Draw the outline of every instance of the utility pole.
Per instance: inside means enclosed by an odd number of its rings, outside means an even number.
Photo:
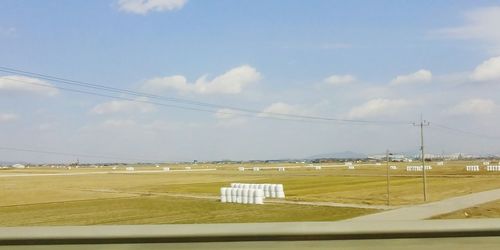
[[[387,148],[386,153],[386,174],[387,192],[387,206],[391,205],[390,204],[390,184],[389,167],[389,151]]]
[[[423,192],[424,202],[427,201],[427,190],[425,162],[424,145],[424,140],[423,127],[425,126],[429,126],[430,123],[427,121],[423,120],[422,115],[421,115],[420,119],[420,123],[414,123],[414,126],[418,126],[420,127],[421,147],[420,146],[421,152],[422,172],[423,188]]]

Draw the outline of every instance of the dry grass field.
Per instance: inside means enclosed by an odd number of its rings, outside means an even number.
[[[322,170],[315,170],[304,164],[276,164],[226,164],[222,165],[210,164],[168,164],[172,171],[166,172],[161,171],[163,164],[158,169],[152,165],[135,165],[135,172],[126,172],[123,165],[114,170],[109,166],[101,168],[84,168],[60,169],[47,167],[39,168],[0,170],[0,226],[43,225],[139,224],[254,222],[293,221],[329,221],[349,218],[378,211],[375,209],[268,203],[261,205],[226,204],[217,200],[220,187],[227,186],[232,182],[253,183],[283,183],[288,201],[314,201],[372,205],[384,205],[386,201],[386,164],[379,165],[363,163],[357,164],[354,170],[350,170],[340,164],[315,164],[322,166]],[[453,161],[441,166],[431,163],[434,169],[427,171],[429,196],[431,201],[492,189],[500,188],[500,172],[465,172],[465,165],[478,164],[473,162]],[[390,163],[399,167],[391,172],[391,205],[417,204],[422,202],[421,172],[406,172],[406,165],[418,165],[418,163]],[[276,166],[287,166],[286,172],[278,172]],[[254,166],[261,166],[261,171],[255,172],[250,170]],[[242,165],[248,169],[242,172],[236,169]],[[188,165],[193,171],[174,171],[184,170]],[[498,207],[499,203],[492,205]]]
[[[480,205],[446,214],[434,217],[433,219],[456,219],[479,218],[500,218],[500,200],[497,201]]]

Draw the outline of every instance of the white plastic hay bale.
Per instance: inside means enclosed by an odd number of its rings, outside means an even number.
[[[222,203],[226,203],[227,202],[226,195],[226,189],[228,188],[222,187],[220,190],[220,200]]]
[[[264,189],[263,187],[264,192],[264,196],[266,197],[270,197],[271,193],[270,195],[270,184],[264,184]]]
[[[444,163],[442,160],[441,162],[437,162],[437,166],[443,166],[444,164]]]
[[[170,167],[163,167],[163,171],[170,171]]]
[[[185,170],[191,170],[191,167],[187,166],[189,167],[185,167]]]
[[[238,167],[238,171],[245,171],[245,168],[243,167]]]
[[[236,200],[237,203],[242,203],[243,189],[237,189],[237,193]]]
[[[117,168],[118,167],[114,166],[113,165],[112,170],[116,170]]]
[[[489,161],[485,161],[484,160],[483,165],[489,165],[491,163]]]
[[[235,203],[237,202],[237,190],[238,190],[237,188],[233,188],[232,190],[231,188],[231,192],[232,202]]]
[[[135,168],[133,167],[126,167],[126,171],[135,171]]]
[[[285,198],[285,196],[283,184],[277,184],[275,188],[276,196],[278,198]]]
[[[260,189],[257,189],[256,191],[255,189],[254,204],[263,204],[264,202],[264,191]]]
[[[255,204],[255,193],[257,189],[249,189],[248,198],[248,204]]]
[[[249,189],[250,188],[250,184],[244,184],[243,187],[243,189]]]
[[[348,167],[349,170],[354,170],[355,168],[355,167],[351,165],[349,166]]]
[[[397,170],[397,166],[393,166],[395,165],[389,167],[391,168],[389,169],[393,170]]]
[[[259,189],[263,190],[264,188],[264,184],[257,184],[257,189]]]
[[[157,165],[156,164],[156,168],[159,168],[161,166]]]
[[[238,190],[240,190],[239,188],[235,188],[233,193],[232,194],[233,203],[238,203],[239,200],[241,200],[240,196],[238,194]]]
[[[251,189],[243,189],[242,194],[242,203],[244,204],[248,204],[248,200],[249,190]]]
[[[276,198],[276,184],[271,184],[269,190],[270,188],[270,197],[275,198]]]
[[[260,171],[260,167],[253,167],[253,171]]]
[[[320,166],[314,166],[314,169],[316,170],[320,170],[323,168]]]
[[[231,183],[230,186],[232,188],[234,188],[235,187],[237,183]]]
[[[225,191],[226,202],[230,203],[233,202],[232,197],[232,192],[233,188],[227,188]]]

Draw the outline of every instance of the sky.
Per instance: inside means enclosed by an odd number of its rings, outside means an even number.
[[[420,121],[420,115],[431,124],[424,129],[427,151],[433,153],[500,154],[500,132],[497,125],[500,121],[500,1],[311,1],[243,0],[239,1],[167,0],[131,0],[43,1],[5,0],[0,2],[0,66],[30,72],[172,98],[218,105],[206,112],[169,107],[163,105],[197,106],[154,100],[149,97],[113,93],[115,98],[70,92],[60,88],[87,89],[31,76],[0,71],[0,161],[47,162],[67,162],[150,161],[235,160],[301,158],[319,154],[348,151],[375,154],[390,150],[394,152],[412,152],[419,149],[420,129],[410,123]],[[405,124],[328,122],[278,120],[272,113],[352,120],[401,121]],[[6,148],[63,153],[57,154],[16,151]],[[242,116],[234,107],[257,111]],[[101,94],[110,93],[92,90]]]

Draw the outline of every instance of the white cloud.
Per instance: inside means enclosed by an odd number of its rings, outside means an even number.
[[[476,99],[471,99],[463,101],[452,107],[448,110],[448,113],[456,115],[471,115],[486,114],[490,114],[494,112],[496,108],[496,105],[494,101],[489,99],[484,99],[474,98]]]
[[[356,80],[355,76],[349,75],[332,75],[325,79],[324,78],[324,82],[332,86],[346,85],[349,84],[356,82]]]
[[[219,127],[229,127],[238,126],[244,124],[246,124],[247,120],[247,118],[243,116],[238,115],[239,112],[235,110],[226,108],[223,108],[223,109],[216,110],[218,111],[214,114],[214,116],[217,120],[216,126]]]
[[[430,82],[432,79],[432,74],[429,70],[421,69],[416,72],[406,75],[402,75],[398,76],[391,81],[391,85],[402,85],[418,83],[423,83]]]
[[[308,115],[310,114],[309,110],[301,106],[297,105],[293,105],[281,102],[276,102],[263,109],[261,113],[257,115],[260,117],[282,117],[278,114],[295,115]],[[272,115],[275,114],[277,115]]]
[[[494,6],[492,7],[488,7],[476,9],[465,14],[465,23],[461,26],[438,30],[438,33],[447,37],[459,39],[471,39],[480,40],[485,42],[491,44],[496,52],[500,52],[500,6]]]
[[[41,131],[47,131],[54,130],[58,124],[54,122],[44,122],[46,123],[42,123],[38,125],[37,129]]]
[[[387,99],[373,99],[359,106],[352,108],[348,114],[349,118],[357,119],[360,118],[373,117],[383,115],[393,115],[398,113],[402,110],[407,107],[411,104],[409,101],[401,99],[393,99],[395,100]]]
[[[471,76],[472,79],[478,81],[500,80],[500,56],[496,57],[494,57],[489,59],[476,67],[472,73]],[[500,30],[500,25],[499,28]]]
[[[0,123],[9,122],[14,121],[18,119],[18,115],[10,113],[0,113]]]
[[[218,119],[230,119],[236,117],[237,115],[234,110],[226,108],[222,108],[224,109],[220,109],[213,115]]]
[[[13,75],[6,76],[0,76],[0,92],[4,91],[13,92],[28,92],[42,95],[51,96],[57,95],[59,93],[58,89],[54,87],[54,85],[40,79],[23,76]]]
[[[16,28],[12,27],[0,27],[0,37],[14,37],[16,33]]]
[[[239,94],[249,85],[256,82],[261,79],[260,73],[252,67],[247,65],[243,65],[232,69],[218,76],[211,80],[207,80],[207,76],[203,76],[199,78],[193,83],[188,83],[186,77],[179,75],[155,78],[146,81],[143,87],[144,89],[152,91],[159,91],[173,89],[184,93],[189,92],[200,94]]]
[[[118,0],[118,6],[121,11],[127,12],[135,14],[139,14],[144,15],[151,11],[162,12],[167,11],[171,11],[175,10],[180,9],[187,3],[187,0]]]
[[[101,115],[105,114],[118,113],[131,113],[135,112],[144,113],[155,111],[153,105],[148,103],[137,102],[124,100],[113,100],[96,105],[91,111],[91,113]],[[147,98],[139,98],[138,101],[147,101]]]
[[[179,122],[175,122],[157,121],[152,121],[154,122],[143,124],[141,128],[141,129],[153,131],[161,131],[176,130],[180,130],[187,127],[193,127],[192,124],[187,124]]]
[[[113,119],[109,119],[111,120],[107,120],[100,124],[100,127],[103,128],[125,128],[132,127],[136,126],[136,122],[133,120],[129,120]]]

